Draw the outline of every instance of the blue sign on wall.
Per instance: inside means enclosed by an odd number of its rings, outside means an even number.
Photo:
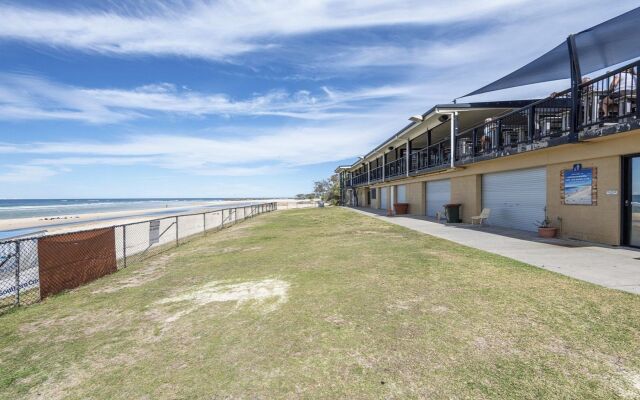
[[[575,168],[571,170],[564,171],[564,204],[571,205],[593,205],[593,168]]]

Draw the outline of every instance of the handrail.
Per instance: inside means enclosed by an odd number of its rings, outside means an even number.
[[[410,157],[410,172],[422,170],[439,166],[445,165],[449,163],[450,152],[450,148],[446,146],[449,141],[444,140],[412,153]]]
[[[385,164],[385,177],[393,177],[405,174],[406,172],[406,160],[404,156],[392,161]]]
[[[515,147],[544,139],[567,136],[569,141],[576,141],[580,131],[608,122],[615,122],[631,117],[640,118],[640,110],[636,103],[640,96],[640,88],[638,84],[638,68],[640,64],[638,60],[592,79],[587,78],[578,85],[578,97],[572,98],[570,88],[546,98],[538,100],[524,107],[507,112],[459,133],[456,137],[457,144],[455,160],[459,161],[500,151],[508,147]],[[610,88],[610,80],[617,77],[620,84],[616,87]],[[626,71],[631,69],[633,73],[626,75]],[[571,127],[575,119],[575,127]]]

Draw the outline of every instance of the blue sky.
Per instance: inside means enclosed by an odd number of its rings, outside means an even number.
[[[308,1],[84,1],[0,1],[0,198],[141,197],[208,197],[283,196],[312,191],[312,182],[329,176],[336,165],[348,163],[405,125],[408,117],[468,92],[506,74],[561,42],[566,36],[638,6],[635,2],[494,0],[484,1],[388,1],[384,0]],[[481,99],[530,98],[566,86],[565,81],[485,96]]]

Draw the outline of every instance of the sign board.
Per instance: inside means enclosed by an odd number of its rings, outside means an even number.
[[[159,243],[160,235],[160,221],[158,220],[152,220],[154,221],[150,221],[149,230],[149,245],[153,245],[154,244]]]
[[[582,168],[581,164],[576,164],[572,170],[568,170],[562,171],[562,196],[563,204],[568,205],[596,205],[596,199],[597,195],[596,188],[596,168]]]

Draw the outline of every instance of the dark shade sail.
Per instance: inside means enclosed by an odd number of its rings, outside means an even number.
[[[574,35],[581,74],[587,74],[640,56],[640,7]],[[570,78],[570,60],[567,42],[563,42],[550,51],[519,69],[481,88],[462,97],[470,96],[497,90],[537,83]]]

